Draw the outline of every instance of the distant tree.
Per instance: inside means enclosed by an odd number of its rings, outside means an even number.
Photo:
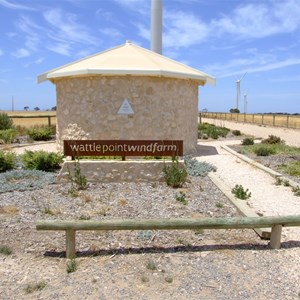
[[[35,111],[39,111],[41,109],[39,107],[35,107],[34,109]]]
[[[51,108],[51,111],[56,111],[56,106],[55,106]]]
[[[24,109],[26,111],[30,110],[29,109],[29,106],[25,106]]]
[[[230,111],[230,113],[240,113],[240,110],[236,108],[231,108]]]

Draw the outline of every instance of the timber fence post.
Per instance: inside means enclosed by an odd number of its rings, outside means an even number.
[[[72,229],[67,229],[66,232],[66,257],[69,258],[75,258],[76,254],[75,246],[76,242],[75,235],[76,231]]]

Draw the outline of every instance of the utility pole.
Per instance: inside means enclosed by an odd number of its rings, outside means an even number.
[[[12,104],[11,102],[12,106],[12,112],[14,112],[14,97],[12,95]]]

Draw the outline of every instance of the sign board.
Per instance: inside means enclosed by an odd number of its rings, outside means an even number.
[[[64,155],[73,157],[80,156],[151,156],[170,156],[174,157],[183,155],[183,141],[177,140],[64,140]]]
[[[134,114],[134,112],[128,100],[126,99],[125,98],[118,112],[118,114],[126,114],[126,115],[130,114]]]

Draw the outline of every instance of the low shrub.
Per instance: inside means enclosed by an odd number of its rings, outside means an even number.
[[[285,143],[283,139],[282,141],[281,138],[273,135],[268,135],[270,136],[266,139],[264,139],[260,142],[263,144],[283,144]]]
[[[168,186],[172,186],[174,188],[182,187],[182,185],[186,182],[188,174],[185,165],[179,164],[178,160],[174,160],[171,165],[169,165],[165,164],[164,169],[163,167],[164,177],[166,182]]]
[[[208,173],[212,171],[214,172],[217,170],[216,167],[211,164],[204,162],[200,162],[190,156],[186,156],[184,161],[187,169],[188,174],[191,176],[199,176],[203,177],[207,176]]]
[[[25,169],[34,170],[34,169],[38,170],[47,171],[53,171],[59,168],[63,160],[63,155],[58,153],[51,152],[47,152],[42,150],[38,151],[31,151],[27,150],[21,157],[21,159],[24,165]]]
[[[29,129],[27,129],[26,133],[32,140],[37,141],[47,141],[52,139],[53,131],[51,127],[47,127],[41,126],[40,127],[36,127]]]
[[[212,124],[204,123],[200,123],[198,126],[198,137],[201,138],[205,138],[210,137],[214,139],[218,139],[220,137],[218,136],[225,137],[226,137],[230,130],[228,128],[216,126]]]
[[[184,205],[187,205],[188,203],[187,199],[185,198],[187,197],[186,193],[185,193],[181,191],[180,191],[178,195],[177,193],[175,197],[176,201],[180,202]]]
[[[0,150],[0,173],[5,172],[9,170],[11,170],[15,167],[16,163],[16,155],[13,153],[7,152],[3,152],[5,151]]]
[[[252,138],[244,138],[242,141],[242,145],[254,145],[254,139]]]
[[[9,246],[5,245],[0,245],[0,254],[7,255],[5,256],[11,255],[13,251],[12,250]]]
[[[5,113],[0,113],[0,130],[14,129],[13,128],[13,122],[11,118]]]
[[[5,130],[0,130],[0,145],[1,143],[6,144],[11,144],[14,140],[16,137],[18,133],[17,130],[13,129],[7,129]]]
[[[267,145],[262,145],[258,147],[253,150],[256,155],[259,156],[268,156],[276,153],[275,149],[274,149],[271,147],[267,147]]]
[[[236,136],[241,136],[241,134],[240,130],[234,130],[233,129],[232,134]]]
[[[251,191],[250,193],[248,189],[245,190],[243,186],[241,185],[235,185],[235,186],[232,190],[232,192],[235,196],[236,197],[239,199],[245,200],[251,197]]]
[[[0,174],[0,183],[1,181],[0,189],[0,193],[10,192],[14,191],[18,191],[35,190],[40,189],[47,185],[52,184],[56,182],[56,177],[54,173],[48,173],[43,171],[35,170],[11,170]]]
[[[279,166],[279,169],[283,171],[285,173],[292,176],[299,176],[300,178],[300,161],[292,161],[294,162],[289,162],[286,164],[282,164],[284,165]]]

